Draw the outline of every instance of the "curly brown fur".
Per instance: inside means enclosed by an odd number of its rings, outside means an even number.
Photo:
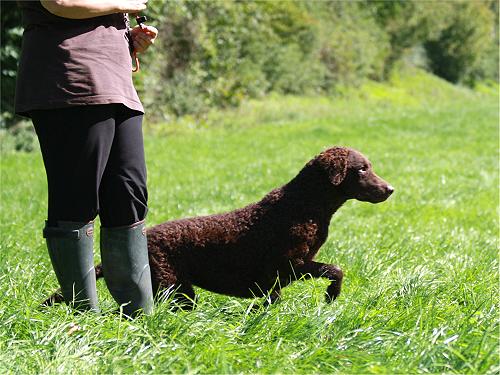
[[[174,291],[190,308],[195,298],[193,285],[218,293],[239,297],[268,296],[270,304],[280,297],[280,289],[301,277],[326,278],[331,281],[326,293],[327,301],[333,301],[340,293],[343,275],[339,266],[315,262],[314,258],[327,238],[331,217],[347,199],[356,199],[376,203],[387,199],[393,191],[392,187],[373,173],[370,162],[360,153],[351,148],[335,147],[326,150],[314,158],[287,184],[270,192],[260,201],[234,211],[222,214],[171,221],[149,228],[147,232],[150,264],[154,291]]]

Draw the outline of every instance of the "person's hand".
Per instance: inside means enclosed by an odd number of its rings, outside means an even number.
[[[148,0],[118,0],[119,12],[124,13],[136,13],[142,11],[146,9]]]
[[[143,25],[142,28],[139,26],[134,27],[131,31],[134,49],[136,52],[141,53],[145,52],[149,47],[149,46],[153,44],[158,34],[158,31],[155,27],[147,25]]]

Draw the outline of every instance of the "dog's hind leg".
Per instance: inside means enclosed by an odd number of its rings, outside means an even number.
[[[195,292],[191,284],[187,282],[181,282],[176,289],[174,297],[176,303],[181,309],[186,310],[194,310],[196,303],[196,297]]]
[[[60,289],[56,289],[58,290],[51,295],[45,300],[40,304],[40,307],[47,307],[52,306],[56,304],[63,303],[64,301],[64,297],[63,297]]]
[[[104,277],[104,273],[102,268],[102,264],[99,264],[95,266],[95,268],[96,280]]]
[[[41,307],[47,307],[52,306],[56,304],[63,303],[64,299],[61,292],[60,288],[56,290],[56,291],[40,304]],[[96,280],[103,277],[102,265],[98,263],[95,267]]]
[[[328,287],[326,293],[326,301],[331,302],[337,298],[340,293],[342,284],[343,274],[342,270],[336,265],[322,263],[318,262],[311,261],[306,263],[295,269],[297,276],[309,278],[311,277],[316,278],[325,278],[330,279],[331,283]]]

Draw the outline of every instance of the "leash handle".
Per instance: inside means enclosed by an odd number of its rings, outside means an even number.
[[[140,27],[142,30],[144,26],[143,24],[147,21],[147,17],[145,16],[139,16],[138,14],[135,18],[137,23]]]

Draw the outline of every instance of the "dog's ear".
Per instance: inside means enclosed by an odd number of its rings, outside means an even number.
[[[334,147],[324,151],[316,157],[313,161],[324,170],[326,171],[331,182],[335,186],[339,185],[343,181],[346,176],[347,172],[348,157],[349,151],[347,148],[341,147]]]

